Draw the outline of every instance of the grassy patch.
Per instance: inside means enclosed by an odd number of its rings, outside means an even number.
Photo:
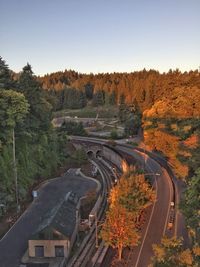
[[[68,109],[60,111],[54,113],[54,117],[69,116],[74,117],[76,116],[80,118],[96,118],[98,112],[99,116],[97,117],[102,118],[114,118],[118,116],[118,107],[114,106],[102,106],[97,108],[97,107],[88,106],[82,109]]]

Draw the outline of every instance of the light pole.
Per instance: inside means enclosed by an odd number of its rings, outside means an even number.
[[[95,214],[90,214],[89,216],[90,218],[94,218],[95,220],[95,245],[97,249],[99,245],[98,244],[98,227],[102,226],[104,222],[102,221],[98,221],[97,215]],[[91,225],[90,226],[91,228]]]

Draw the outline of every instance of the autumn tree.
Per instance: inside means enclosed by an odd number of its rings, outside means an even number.
[[[135,217],[139,216],[140,212],[146,208],[150,205],[155,201],[155,193],[151,186],[149,184],[145,179],[144,174],[138,174],[132,171],[132,172],[121,177],[117,185],[111,190],[110,199],[111,206],[116,206],[121,205],[127,209],[131,213],[135,214]]]
[[[200,252],[200,247],[195,247],[191,249],[184,249],[183,247],[182,240],[180,239],[163,237],[160,245],[154,244],[153,246],[154,256],[151,261],[153,262],[148,266],[151,267],[169,267],[173,266],[186,267],[198,267],[200,262],[199,260]]]
[[[110,207],[110,208],[106,215],[106,220],[104,224],[102,229],[101,234],[102,239],[106,242],[107,245],[109,245],[114,248],[117,248],[118,252],[118,257],[121,261],[123,248],[127,246],[135,246],[138,244],[140,236],[136,228],[134,218],[131,213],[127,212],[127,211],[124,207],[120,205],[121,206],[114,206]]]
[[[121,177],[118,183],[111,191],[109,199],[110,206],[109,211],[106,215],[106,220],[102,232],[102,237],[107,243],[113,247],[118,249],[119,259],[121,259],[122,249],[127,246],[133,246],[138,244],[139,236],[138,230],[137,228],[138,218],[142,210],[149,206],[155,199],[155,194],[153,190],[150,186],[145,180],[144,175],[138,175],[132,171]]]

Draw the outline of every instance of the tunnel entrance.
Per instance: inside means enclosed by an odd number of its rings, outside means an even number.
[[[97,150],[96,153],[96,158],[104,156],[103,155],[103,154],[102,150]]]
[[[92,152],[91,150],[87,152],[88,159],[89,158],[93,158],[94,156],[93,150]]]

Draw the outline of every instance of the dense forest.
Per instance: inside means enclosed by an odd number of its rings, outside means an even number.
[[[158,71],[152,70],[147,71],[144,69],[143,71],[128,73],[121,73],[89,74],[81,74],[74,71],[68,71],[52,73],[39,78],[42,83],[44,89],[48,91],[50,96],[56,96],[57,101],[54,106],[55,109],[66,108],[71,104],[67,102],[68,95],[73,94],[72,92],[74,90],[74,94],[79,94],[79,98],[84,100],[79,102],[79,107],[86,105],[85,98],[89,99],[93,99],[94,105],[112,104],[119,104],[121,95],[124,95],[126,105],[131,105],[137,103],[142,112],[147,109],[151,108],[158,100],[173,94],[175,88],[186,88],[191,93],[196,87],[200,88],[200,78],[198,70],[189,72],[182,73],[178,70],[173,71],[171,70],[167,73],[160,74]],[[76,109],[76,106],[72,107]],[[77,91],[73,89],[77,89]],[[99,101],[95,100],[99,99]]]
[[[199,151],[200,108],[199,104],[200,100],[200,75],[199,70],[181,73],[178,69],[174,71],[170,70],[166,73],[161,74],[157,71],[153,70],[146,71],[145,68],[143,71],[128,73],[82,74],[72,71],[58,72],[46,75],[38,78],[42,84],[48,100],[52,104],[54,111],[70,108],[81,108],[85,106],[89,103],[94,106],[118,105],[119,109],[119,117],[122,122],[126,123],[128,118],[132,125],[138,126],[138,118],[133,116],[140,113],[143,117],[144,141],[147,147],[153,150],[158,151],[168,158],[178,176],[185,179],[187,177],[193,175],[195,171],[200,165],[200,161],[198,155]]]
[[[61,165],[65,158],[64,142],[64,135],[56,133],[51,124],[52,116],[52,105],[45,99],[44,92],[32,71],[31,67],[28,63],[18,76],[18,79],[13,79],[12,74],[4,60],[0,56],[0,188],[0,203],[4,210],[14,205],[19,204],[21,200],[25,198],[30,187],[41,177],[47,177]]]

